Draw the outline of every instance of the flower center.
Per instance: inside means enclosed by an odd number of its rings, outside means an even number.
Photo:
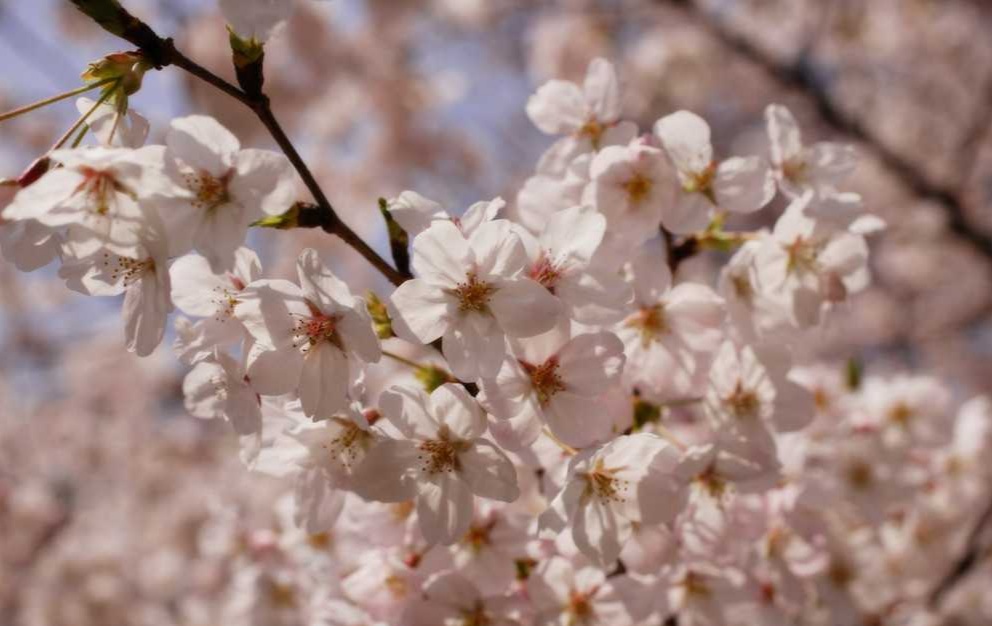
[[[731,274],[730,279],[730,283],[734,293],[738,299],[750,304],[753,300],[754,294],[754,288],[745,271]]]
[[[197,173],[187,173],[183,175],[187,187],[195,194],[191,202],[192,206],[199,209],[211,210],[229,202],[228,182],[230,178],[230,173],[218,178],[205,171],[201,171]]]
[[[596,497],[605,503],[621,503],[625,501],[625,494],[629,486],[628,482],[615,476],[616,472],[622,468],[606,468],[602,459],[598,459],[592,470],[582,476],[586,481],[585,495]]]
[[[557,392],[565,390],[565,385],[557,372],[559,364],[557,358],[552,357],[540,365],[534,365],[520,360],[520,365],[530,377],[532,388],[541,406],[544,407]]]
[[[747,419],[755,417],[759,410],[761,405],[760,401],[754,391],[744,388],[741,381],[738,381],[732,393],[724,399],[724,403],[732,415],[739,419]]]
[[[418,448],[419,452],[418,459],[422,464],[422,470],[431,475],[454,472],[460,469],[459,451],[461,446],[442,434],[440,438],[424,441]]]
[[[483,524],[473,524],[463,539],[463,542],[477,552],[491,543],[491,539],[490,535],[497,521],[493,520]]]
[[[555,288],[562,275],[562,268],[552,261],[550,257],[546,251],[542,251],[538,261],[530,268],[530,277],[544,287],[553,294],[555,293]]]
[[[638,173],[626,181],[622,185],[626,193],[631,204],[638,204],[646,198],[652,189],[652,181],[642,174]]]
[[[715,161],[701,171],[689,173],[683,177],[683,190],[687,193],[700,193],[714,201],[714,193],[712,188],[712,184],[715,177],[717,166]]]
[[[593,146],[598,148],[599,143],[607,127],[594,117],[590,117],[582,127],[576,132],[577,136],[589,138],[593,145]]]
[[[663,336],[670,331],[663,305],[658,304],[650,307],[642,307],[639,312],[635,313],[625,322],[625,326],[638,330],[641,338],[642,347],[647,348],[652,342],[660,341]]]
[[[874,475],[871,466],[863,461],[856,461],[848,466],[846,474],[847,481],[852,488],[856,490],[861,491],[869,489],[874,482]]]
[[[489,283],[484,281],[480,281],[475,273],[469,273],[465,282],[459,283],[454,290],[459,302],[459,311],[463,313],[470,312],[485,313],[489,310],[488,306],[491,297],[496,290],[494,286]]]
[[[803,237],[799,236],[792,243],[785,246],[785,249],[788,255],[788,271],[793,272],[798,272],[815,271],[817,264],[816,262],[817,252],[816,246],[810,241]]]
[[[574,618],[567,623],[583,623],[593,617],[594,611],[592,603],[590,601],[590,593],[585,593],[575,590],[570,590],[567,612]]]
[[[371,434],[363,430],[351,420],[335,416],[330,419],[340,427],[336,434],[328,443],[323,445],[333,460],[342,465],[345,470],[349,469],[362,458],[369,442],[372,438]]]
[[[321,343],[329,343],[340,349],[343,349],[342,342],[336,328],[339,317],[326,315],[315,306],[308,302],[311,313],[311,317],[302,317],[294,322],[292,331],[293,337],[293,345],[306,353],[315,346]]]
[[[794,157],[783,162],[781,166],[782,174],[785,179],[795,184],[799,184],[805,180],[807,171],[807,164],[804,159],[798,157]]]
[[[106,216],[110,211],[110,203],[113,193],[117,191],[125,192],[124,188],[117,182],[112,172],[97,170],[87,167],[79,169],[84,176],[84,180],[77,189],[77,192],[82,191],[86,196],[92,212],[100,216]]]
[[[120,256],[113,257],[107,252],[103,252],[103,265],[107,271],[109,271],[112,282],[122,281],[124,286],[127,287],[137,282],[148,273],[154,273],[155,269],[155,262],[153,258],[137,259]]]
[[[725,495],[729,487],[727,482],[722,476],[718,474],[714,466],[712,465],[695,478],[697,485],[707,494],[715,499],[720,499]]]
[[[905,402],[899,402],[889,409],[887,417],[892,422],[903,427],[907,426],[914,413],[912,409]]]
[[[484,606],[481,601],[476,603],[475,607],[471,611],[462,611],[462,617],[461,626],[489,626],[493,623],[485,611]]]

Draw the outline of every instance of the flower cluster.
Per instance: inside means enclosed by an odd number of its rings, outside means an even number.
[[[231,422],[245,466],[288,483],[284,535],[245,565],[238,617],[251,623],[554,624],[677,624],[923,623],[926,596],[944,573],[930,567],[936,554],[961,550],[974,509],[960,504],[987,497],[992,436],[992,409],[980,399],[955,410],[948,390],[930,378],[861,379],[804,362],[803,343],[869,282],[867,236],[884,227],[844,185],[856,162],[853,148],[828,142],[804,146],[796,122],[782,105],[766,108],[767,155],[717,155],[705,119],[685,110],[666,115],[645,132],[623,118],[619,81],[609,61],[593,61],[583,85],[551,80],[532,96],[525,110],[538,129],[557,138],[510,205],[500,199],[477,203],[458,216],[411,190],[384,204],[410,243],[413,276],[380,299],[357,296],[311,248],[299,252],[295,280],[268,277],[245,239],[250,225],[265,217],[290,215],[298,197],[292,166],[280,153],[246,148],[213,118],[194,115],[172,121],[164,146],[142,146],[148,128],[135,119],[130,132],[95,132],[104,145],[53,151],[49,171],[21,189],[2,213],[4,255],[25,270],[58,261],[67,286],[86,295],[122,295],[127,349],[145,357],[161,343],[172,308],[177,308],[175,351],[189,369],[182,386],[187,410],[197,417]],[[717,251],[726,260],[713,283],[678,279],[679,247]],[[726,226],[781,207],[771,230],[729,231]]]

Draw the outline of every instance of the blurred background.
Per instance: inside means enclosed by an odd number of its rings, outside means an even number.
[[[853,142],[863,159],[852,184],[889,229],[871,239],[874,284],[828,325],[809,352],[832,363],[860,360],[869,373],[916,371],[947,379],[962,396],[992,390],[992,41],[992,4],[979,0],[301,0],[295,16],[266,46],[267,88],[278,116],[316,173],[338,211],[359,233],[388,255],[375,200],[413,188],[458,213],[471,202],[500,195],[511,202],[551,139],[534,128],[523,112],[527,97],[547,78],[581,80],[590,59],[602,55],[619,67],[627,116],[647,131],[658,117],[689,108],[710,121],[718,155],[766,151],[762,109],[774,101],[794,111],[806,139]],[[232,558],[223,541],[246,541],[245,531],[274,523],[271,502],[281,487],[244,474],[227,428],[184,417],[180,385],[184,373],[165,342],[154,356],[143,360],[124,352],[117,300],[87,299],[66,290],[52,266],[26,275],[0,262],[0,624],[206,624],[218,618],[214,596],[233,584]],[[90,23],[65,0],[0,1],[0,110],[7,110],[74,87],[87,63],[125,46]],[[160,142],[171,118],[195,112],[215,115],[249,146],[272,147],[269,137],[248,110],[172,68],[149,73],[131,105],[152,120],[150,143]],[[123,3],[196,61],[233,80],[224,23],[210,0],[129,0]],[[303,246],[317,247],[356,289],[387,287],[358,256],[319,231],[252,233],[268,274],[286,274]],[[16,176],[78,117],[71,100],[0,125],[0,177]],[[684,262],[679,274],[708,280],[723,259],[704,255]],[[755,228],[772,223],[782,206],[777,205],[734,227]]]

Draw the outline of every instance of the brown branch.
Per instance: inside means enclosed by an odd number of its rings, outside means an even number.
[[[987,547],[983,545],[983,535],[992,521],[992,500],[989,501],[969,535],[965,551],[950,571],[933,590],[928,600],[930,607],[937,608],[943,596],[965,577],[980,561],[980,556]]]
[[[252,110],[290,161],[324,214],[321,226],[325,231],[337,236],[360,254],[396,286],[407,279],[363,241],[349,226],[342,221],[327,198],[316,179],[277,120],[271,108],[269,99],[264,93],[248,93],[191,60],[176,48],[172,39],[159,37],[148,25],[132,15],[115,0],[69,0],[80,10],[109,32],[135,45],[148,61],[158,69],[171,65],[178,67],[234,98]]]
[[[969,243],[975,250],[988,258],[992,258],[992,236],[981,232],[968,222],[965,209],[957,191],[932,181],[911,163],[886,145],[859,120],[849,115],[836,105],[824,88],[811,60],[809,51],[804,51],[794,62],[786,63],[773,58],[757,47],[750,41],[698,7],[690,0],[660,0],[677,7],[706,27],[709,32],[726,47],[759,68],[781,85],[802,92],[813,102],[821,119],[835,130],[868,147],[889,170],[914,194],[935,201],[944,207],[950,230]]]

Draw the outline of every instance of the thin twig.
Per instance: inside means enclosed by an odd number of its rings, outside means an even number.
[[[199,79],[211,85],[250,108],[269,132],[294,167],[323,213],[322,229],[337,236],[360,254],[396,286],[407,279],[363,241],[349,226],[342,221],[327,198],[316,179],[277,120],[271,109],[269,98],[262,93],[249,94],[188,58],[176,48],[172,39],[160,37],[146,24],[118,5],[110,15],[102,13],[96,14],[84,0],[68,0],[109,32],[135,45],[156,69],[171,65],[178,67]]]

